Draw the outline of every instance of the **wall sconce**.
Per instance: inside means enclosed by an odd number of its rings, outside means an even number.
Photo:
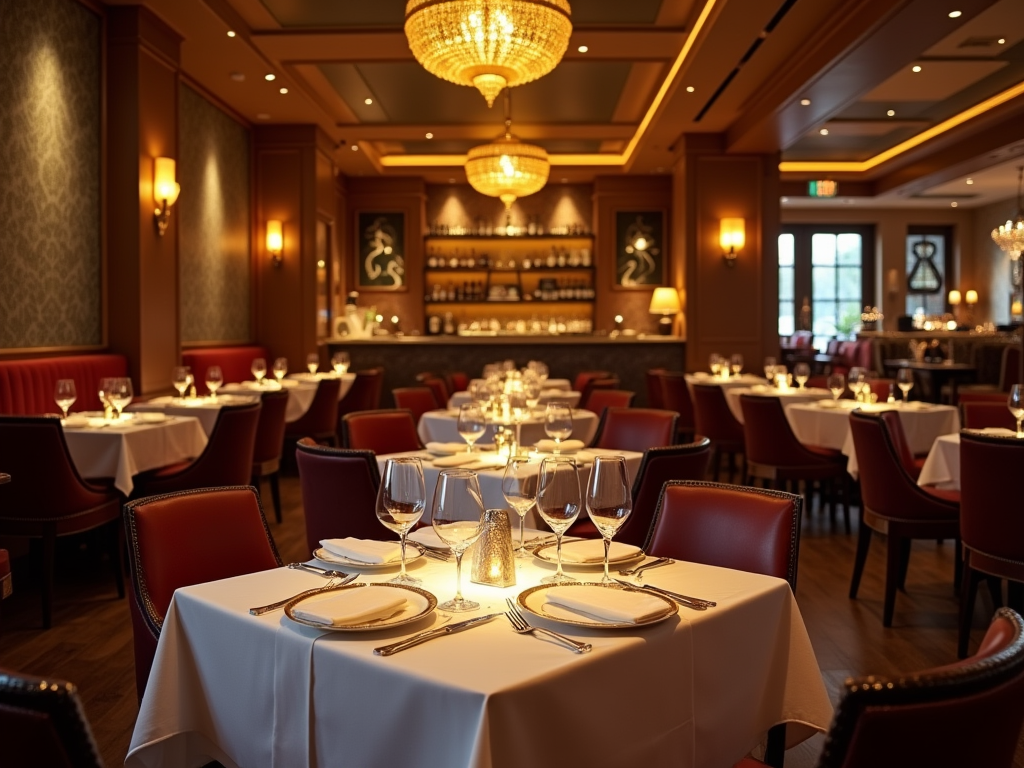
[[[951,306],[956,307],[960,305],[962,299],[960,290],[950,290],[948,294],[948,302]]]
[[[271,256],[272,265],[278,268],[282,265],[283,237],[283,229],[281,220],[268,220],[266,223],[266,247]]]
[[[659,335],[671,335],[675,317],[681,310],[681,304],[678,291],[673,287],[659,287],[654,290],[648,312],[653,315],[661,315],[658,324]]]
[[[978,303],[978,294],[976,290],[967,290],[964,299],[966,303],[969,307],[974,305]]]
[[[180,190],[179,184],[175,182],[176,162],[173,158],[159,157],[154,159],[154,169],[153,188],[154,200],[158,206],[154,213],[159,235],[163,236],[168,226],[170,209],[177,200]]]
[[[720,222],[720,244],[722,248],[724,259],[728,267],[734,267],[738,255],[738,251],[742,250],[745,244],[745,220],[741,218],[723,218]]]

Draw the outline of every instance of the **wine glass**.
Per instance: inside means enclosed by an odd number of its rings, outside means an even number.
[[[223,384],[223,375],[220,366],[211,366],[206,369],[205,378],[205,384],[213,399],[215,400],[217,391]]]
[[[843,374],[839,373],[834,373],[829,376],[827,380],[827,385],[833,396],[834,401],[838,401],[846,386]]]
[[[406,571],[406,540],[408,532],[420,519],[425,509],[425,483],[420,459],[412,457],[387,459],[379,489],[375,509],[377,517],[383,525],[400,536],[402,553],[400,574],[389,581],[393,583],[414,585],[421,583],[419,579],[408,575]]]
[[[117,411],[116,417],[119,421],[122,416],[122,410],[130,404],[133,398],[133,391],[131,379],[126,377],[115,378],[112,388],[108,394],[111,404]]]
[[[571,436],[573,430],[572,413],[571,408],[564,403],[556,402],[551,402],[546,405],[544,428],[548,437],[555,440],[556,445],[554,451],[557,456],[559,449],[560,442]]]
[[[531,413],[538,406],[542,390],[540,380],[533,379],[526,382],[524,389],[524,394],[526,398],[528,407]]]
[[[288,362],[286,358],[282,357],[278,357],[274,361],[272,368],[273,374],[279,386],[280,386],[283,379],[287,373],[288,369]]]
[[[349,367],[350,361],[348,352],[342,351],[337,351],[332,356],[332,367],[336,374],[340,375],[346,373]]]
[[[587,486],[586,503],[589,517],[602,536],[604,543],[604,575],[601,583],[614,583],[609,574],[609,551],[612,538],[630,515],[632,507],[631,494],[626,469],[624,456],[599,456],[595,458]]]
[[[794,377],[798,384],[799,388],[803,389],[810,375],[810,368],[808,364],[803,362],[794,364]]]
[[[764,359],[764,366],[765,376],[769,381],[769,383],[773,383],[774,371],[776,363],[776,358],[769,356]]]
[[[556,456],[543,459],[541,464],[538,483],[537,505],[540,515],[556,535],[557,570],[555,574],[542,579],[542,583],[556,583],[575,582],[575,580],[562,572],[561,549],[562,536],[577,518],[582,504],[578,472],[575,461],[569,457]]]
[[[55,399],[56,403],[61,409],[63,413],[63,420],[66,420],[68,416],[68,409],[73,405],[77,398],[75,383],[73,379],[59,379],[56,384],[55,389]]]
[[[907,402],[909,391],[914,387],[914,380],[913,371],[909,368],[900,368],[897,372],[897,384],[902,393],[903,404]]]
[[[319,366],[319,354],[314,352],[315,353],[309,353],[306,358],[306,366],[311,376],[315,375]]]
[[[731,356],[730,361],[730,369],[733,376],[738,376],[743,369],[744,361],[742,354],[736,353]]]
[[[457,430],[460,435],[467,443],[467,453],[472,453],[475,441],[483,435],[486,425],[483,411],[477,403],[466,403],[461,406],[457,421]]]
[[[256,380],[258,385],[262,385],[262,383],[267,371],[266,362],[264,358],[257,358],[252,361],[251,368],[250,369]]]
[[[505,469],[502,482],[502,490],[505,500],[515,511],[520,519],[520,529],[519,546],[516,550],[516,558],[529,558],[533,556],[525,547],[524,538],[525,518],[526,514],[536,501],[539,472],[539,465],[528,456],[519,455],[510,457]]]
[[[855,366],[850,369],[848,375],[848,386],[855,395],[855,398],[859,403],[862,399],[862,393],[866,385],[866,377],[867,373],[864,368]]]
[[[110,400],[110,394],[114,385],[114,378],[110,377],[105,377],[100,380],[98,391],[98,396],[106,414],[107,409],[112,409],[112,404]]]
[[[461,564],[464,553],[482,534],[484,506],[478,478],[475,472],[462,469],[440,471],[434,496],[431,520],[433,528],[440,539],[447,544],[456,557],[457,577],[456,597],[438,606],[443,610],[454,612],[470,611],[479,608],[478,603],[464,599],[461,593]]]
[[[1010,411],[1017,423],[1017,438],[1024,437],[1024,430],[1022,430],[1022,422],[1024,422],[1024,385],[1020,384],[1013,384],[1008,399],[1007,404]]]
[[[530,408],[527,396],[523,391],[515,391],[507,395],[510,409],[510,414],[515,430],[515,439],[517,448],[521,443],[521,425],[530,416]]]
[[[176,366],[173,370],[172,384],[179,393],[179,398],[185,400],[185,394],[193,383],[194,379],[190,366]]]
[[[724,359],[717,353],[711,353],[709,360],[709,365],[713,376],[716,377],[720,376]]]

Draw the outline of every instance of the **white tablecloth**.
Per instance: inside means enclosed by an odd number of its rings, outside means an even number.
[[[573,391],[568,391],[560,389],[546,389],[541,392],[539,400],[539,404],[544,405],[551,401],[563,402],[574,408],[578,405],[582,393]],[[470,402],[471,398],[469,392],[455,392],[449,400],[448,405],[449,409],[458,409],[462,404]]]
[[[134,403],[127,409],[132,412],[161,412],[169,415],[191,417],[197,417],[207,437],[211,434],[223,406],[247,404],[258,400],[258,396],[226,395],[219,395],[216,400],[208,397],[187,398],[183,399],[175,396],[158,397],[145,402]]]
[[[725,391],[740,388],[749,388],[757,386],[767,386],[767,380],[762,377],[748,373],[742,373],[737,376],[731,376],[727,379],[714,376],[706,372],[685,373],[685,380],[692,393],[692,384],[714,384],[719,386]]]
[[[114,478],[114,486],[126,496],[133,490],[133,475],[196,457],[202,452],[208,441],[198,419],[191,417],[173,417],[159,423],[140,423],[129,420],[98,428],[87,427],[77,428],[65,427],[64,432],[70,455],[80,475],[84,478]]]
[[[857,408],[873,412],[885,410],[894,410],[898,411],[911,453],[922,454],[928,452],[938,436],[959,432],[959,416],[956,407],[913,402],[906,408],[899,402],[892,404],[859,404],[851,400],[840,400],[837,407],[824,407],[818,404],[787,404],[784,410],[797,438],[801,443],[839,450],[848,458],[847,470],[856,479],[859,473],[852,436],[849,426],[849,413]]]
[[[502,508],[510,510],[509,514],[514,530],[518,531],[519,519],[517,514],[511,510],[504,497],[501,486],[504,473],[504,468],[488,470],[477,471],[485,508]],[[379,468],[382,474],[386,459],[402,456],[421,456],[428,502],[423,521],[429,522],[431,504],[439,475],[442,468],[433,466],[431,462],[436,457],[424,452],[410,452],[398,454],[377,456]],[[637,452],[600,449],[589,449],[585,452],[594,456],[605,455],[621,455],[625,457],[630,489],[644,455]],[[524,518],[526,526],[541,529],[548,529],[533,506]],[[593,464],[589,462],[580,466],[579,470],[581,493],[585,496],[591,468]],[[586,516],[585,506],[580,515]]]
[[[572,383],[570,380],[562,378],[549,378],[544,380],[543,387],[545,389],[559,390],[568,392],[572,391]],[[483,383],[486,379],[472,379],[470,385],[471,386],[475,383]]]
[[[944,489],[960,490],[960,434],[956,433],[942,436],[935,440],[921,471],[918,481],[918,485],[934,485]]]
[[[418,433],[422,442],[459,442],[463,440],[457,430],[457,411],[437,410],[424,413],[419,422]],[[588,446],[593,439],[598,425],[598,417],[594,412],[575,408],[572,412],[573,420],[573,431],[570,439],[580,440]],[[528,446],[535,444],[538,440],[547,439],[544,429],[543,415],[537,415],[521,424],[521,445]],[[482,443],[493,441],[496,425],[490,424],[477,442]]]
[[[594,644],[592,653],[578,656],[559,644],[513,633],[505,618],[386,657],[376,657],[371,650],[437,624],[437,618],[400,628],[366,633],[327,633],[292,623],[278,611],[254,618],[246,610],[324,584],[317,575],[282,568],[177,590],[166,619],[125,764],[128,768],[199,766],[214,758],[229,767],[370,766],[414,768],[620,768],[624,766],[720,768],[731,765],[759,742],[773,723],[789,721],[788,735],[795,741],[828,727],[833,713],[798,607],[786,582],[770,577],[681,562],[649,573],[648,582],[718,601],[718,606],[701,613],[680,607],[678,616],[652,626],[623,631],[570,628],[537,621]],[[517,569],[518,586],[501,589],[472,584],[464,568],[463,593],[482,604],[480,614],[505,610],[504,603],[554,568],[528,561]],[[442,601],[454,594],[454,564],[421,558],[409,568]]]
[[[313,377],[308,374],[294,374],[286,378],[282,383],[289,394],[288,404],[286,410],[286,422],[295,422],[307,412],[316,394],[319,378],[335,378],[334,374],[317,374]],[[254,380],[222,386],[220,392],[232,394],[250,394],[277,388],[277,382],[269,381],[260,386]],[[354,373],[341,374],[342,383],[339,393],[339,402],[351,387],[355,377]]]
[[[725,391],[726,399],[731,410],[738,421],[743,422],[743,418],[740,401],[740,396],[746,394],[758,396],[779,397],[784,407],[791,404],[812,402],[832,398],[831,392],[825,389],[811,388],[780,390],[763,385],[758,385],[753,387],[742,387],[732,388]]]

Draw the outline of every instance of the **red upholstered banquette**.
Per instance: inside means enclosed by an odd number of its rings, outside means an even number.
[[[77,398],[70,411],[102,410],[98,395],[98,385],[102,377],[123,377],[128,375],[126,358],[122,355],[110,354],[92,354],[86,355],[0,361],[0,414],[28,415],[59,412],[54,400],[55,384],[60,379],[69,378],[75,380]]]
[[[254,378],[250,370],[252,361],[258,357],[266,360],[268,373],[273,362],[269,357],[266,348],[256,345],[223,347],[182,350],[182,364],[191,368],[197,390],[201,394],[205,394],[205,373],[207,368],[214,365],[221,366],[224,383],[236,383]],[[289,361],[292,371],[304,371],[304,360]],[[168,371],[169,377],[172,371]]]

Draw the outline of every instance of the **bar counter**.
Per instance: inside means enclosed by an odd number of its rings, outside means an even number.
[[[510,359],[520,368],[533,359],[548,364],[550,377],[574,379],[581,370],[608,370],[621,381],[620,388],[635,392],[634,406],[647,406],[645,372],[652,368],[683,370],[685,363],[685,340],[675,336],[641,335],[551,335],[529,336],[518,335],[496,336],[388,336],[365,339],[333,337],[322,342],[326,347],[325,361],[337,350],[349,351],[353,371],[379,366],[385,369],[381,407],[393,407],[391,389],[415,385],[416,374],[428,371],[443,374],[461,370],[471,377],[479,376],[485,364]]]

